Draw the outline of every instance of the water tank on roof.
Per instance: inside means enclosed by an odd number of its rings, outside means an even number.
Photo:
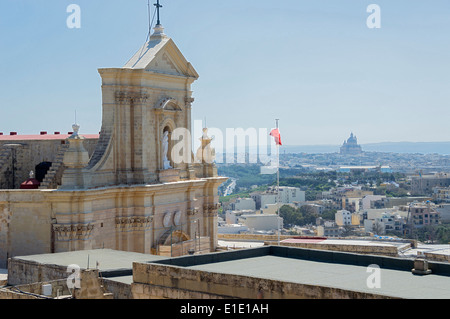
[[[45,296],[52,296],[52,285],[50,284],[43,284],[42,287],[42,294]]]

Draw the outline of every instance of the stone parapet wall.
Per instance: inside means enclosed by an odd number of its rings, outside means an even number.
[[[431,253],[425,252],[424,254],[427,260],[442,262],[450,262],[450,256],[449,254],[441,253]]]
[[[317,243],[281,243],[282,246],[297,247],[302,248],[324,250],[338,251],[345,252],[349,252],[363,254],[368,254],[390,256],[394,257],[398,256],[399,252],[398,247],[394,246],[361,245],[337,244]],[[274,245],[277,243],[267,241],[263,244],[268,245]]]
[[[6,287],[0,290],[0,299],[50,299],[63,296],[78,299],[113,299],[114,294],[110,292],[104,284],[104,280],[99,277],[99,273],[97,269],[91,269],[87,270],[81,270],[79,274],[79,282],[80,286],[76,287],[73,281],[74,287],[68,287],[68,281],[69,272],[64,274],[64,279],[54,280],[40,280],[30,281],[31,283],[18,285],[9,283],[10,287]],[[54,276],[60,276],[54,265],[42,265],[38,268],[34,268],[34,271],[28,268],[28,278],[39,277],[48,278]],[[116,294],[121,296],[127,294],[126,290],[123,286],[118,289],[118,284],[114,287],[111,283],[110,286],[115,288]],[[52,293],[48,296],[43,296],[43,285],[51,285],[52,289]],[[24,281],[23,279],[17,280],[14,275],[14,281]]]
[[[131,288],[132,298],[135,299],[236,299],[229,296],[222,296],[213,294],[206,292],[199,292],[185,289],[175,288],[153,285],[144,284],[140,283],[132,283]]]
[[[225,240],[229,240],[234,241],[232,240],[252,241],[277,241],[279,236],[275,235],[271,235],[251,234],[218,234],[218,239]],[[293,238],[293,236],[291,235],[280,235],[280,240],[288,239],[289,238]]]
[[[67,267],[63,266],[54,265],[42,264],[36,262],[13,258],[8,260],[8,285],[19,285],[40,282],[44,282],[65,279],[67,279],[70,274],[67,271]]]
[[[117,281],[106,279],[108,278],[102,278],[101,281],[105,289],[113,295],[113,299],[132,299],[131,288],[130,284],[125,283]]]
[[[4,288],[2,289],[0,289],[0,299],[10,299],[8,300],[15,299],[45,299],[42,297],[36,296],[28,294],[18,292],[10,289]]]

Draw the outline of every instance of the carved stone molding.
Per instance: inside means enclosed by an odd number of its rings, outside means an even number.
[[[186,212],[187,216],[193,216],[198,213],[199,209],[197,208],[190,208],[189,210],[188,208]]]
[[[129,217],[117,217],[115,220],[116,229],[123,230],[123,231],[128,230],[140,230],[149,228],[151,224],[153,221],[153,216],[133,216]]]
[[[195,99],[191,97],[189,97],[191,98],[187,97],[186,96],[185,101],[186,106],[190,108]]]
[[[115,98],[116,102],[121,103],[132,103],[130,102],[139,103],[144,103],[147,101],[148,97],[147,93],[141,92],[122,92],[120,91],[115,93]]]
[[[92,231],[94,228],[93,224],[87,223],[89,224],[72,224],[68,225],[54,224],[52,225],[56,240],[62,241],[75,240],[83,240],[88,239],[91,235]]]
[[[219,207],[220,207],[219,203],[215,203],[211,204],[204,204],[203,209],[203,215],[206,217],[213,217],[217,216]]]
[[[203,209],[205,211],[218,210],[220,206],[219,203],[214,203],[212,204],[204,204]]]

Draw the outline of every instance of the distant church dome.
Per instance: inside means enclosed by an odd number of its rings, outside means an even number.
[[[350,136],[345,142],[344,140],[344,142],[340,149],[340,154],[345,155],[351,155],[360,154],[362,153],[362,149],[360,145],[358,145],[357,138],[352,132]]]

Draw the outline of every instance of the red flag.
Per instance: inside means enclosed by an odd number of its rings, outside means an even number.
[[[276,145],[282,145],[281,140],[280,132],[279,132],[278,128],[274,129],[270,132],[270,134],[272,137],[273,135]]]

